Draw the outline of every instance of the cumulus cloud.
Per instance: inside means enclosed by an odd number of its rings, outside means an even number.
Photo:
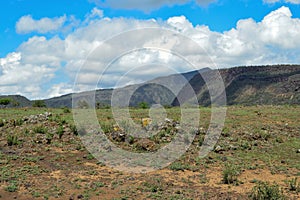
[[[37,98],[42,97],[46,94],[43,93],[43,85],[52,79],[54,75],[55,70],[47,66],[46,64],[42,65],[36,65],[28,63],[24,63],[22,59],[22,53],[18,52],[14,52],[7,55],[6,58],[0,58],[0,65],[1,73],[0,77],[1,81],[0,86],[0,93],[10,93],[14,94],[16,93],[25,95],[30,98]]]
[[[4,94],[15,93],[20,93],[32,98],[56,96],[71,92],[74,81],[76,77],[79,84],[79,90],[88,90],[95,89],[97,81],[101,78],[100,83],[96,86],[101,88],[114,87],[116,83],[126,85],[148,80],[157,76],[171,74],[175,71],[180,72],[191,71],[192,69],[184,59],[197,63],[196,68],[209,67],[230,67],[240,65],[293,63],[300,63],[300,19],[292,17],[292,13],[288,7],[281,7],[265,16],[262,21],[258,22],[250,18],[239,20],[236,27],[222,33],[211,31],[208,26],[198,25],[194,26],[185,16],[172,17],[165,21],[151,19],[145,20],[122,18],[106,18],[99,9],[94,9],[86,16],[86,20],[77,28],[63,38],[55,36],[48,39],[42,36],[34,36],[19,46],[17,50],[0,59],[0,71],[1,85],[0,93]],[[198,44],[197,48],[188,42],[183,42],[174,34],[165,34],[158,30],[169,30],[191,39]],[[142,30],[137,34],[126,34],[135,29]],[[148,27],[157,28],[157,32],[146,31]],[[150,49],[158,44],[162,49]],[[119,38],[107,42],[110,37]],[[82,68],[81,73],[77,76],[77,71]],[[128,50],[125,54],[122,49]],[[133,47],[132,51],[127,49]],[[86,63],[88,57],[90,62]]]
[[[47,17],[37,20],[33,19],[31,15],[27,15],[22,17],[21,17],[16,24],[16,29],[17,33],[24,34],[32,32],[43,33],[51,32],[56,31],[63,27],[63,26],[67,19],[67,17],[65,16],[53,18],[47,18]]]
[[[207,4],[217,1],[215,0],[146,0],[142,1],[138,0],[125,0],[121,1],[117,0],[89,0],[89,1],[94,3],[99,6],[112,7],[112,8],[123,9],[135,9],[139,10],[148,11],[154,10],[164,6],[181,5],[193,2],[199,5],[209,5]]]
[[[265,3],[272,3],[283,2],[295,4],[300,4],[300,0],[264,0]]]

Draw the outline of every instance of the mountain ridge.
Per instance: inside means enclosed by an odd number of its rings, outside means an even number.
[[[264,66],[242,66],[217,70],[224,82],[228,105],[234,105],[238,104],[245,105],[263,105],[300,104],[300,65],[266,65]],[[210,106],[211,102],[208,89],[203,77],[208,77],[213,81],[215,77],[211,74],[215,74],[216,70],[212,70],[208,68],[179,74],[172,74],[168,76],[159,77],[141,84],[137,84],[115,89],[103,89],[95,91],[95,102],[101,107],[110,106],[112,97],[117,100],[113,102],[115,106],[136,106],[141,102],[146,102],[150,105],[159,104],[166,106],[179,106],[178,98],[181,98],[181,103],[189,103],[192,97],[185,93],[186,87],[191,86],[197,96],[199,105]],[[47,107],[59,108],[62,107],[72,107],[72,99],[73,93],[47,99],[43,99]],[[20,101],[18,107],[29,107],[33,101],[19,95],[5,95],[0,98],[11,98],[16,102]],[[86,95],[91,95],[88,91],[79,94]],[[124,104],[124,102],[129,102],[129,104]],[[184,87],[177,87],[182,85]],[[12,105],[7,107],[13,107]]]

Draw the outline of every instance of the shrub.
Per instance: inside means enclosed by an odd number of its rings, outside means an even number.
[[[22,125],[24,121],[22,119],[18,119],[13,121],[15,127],[16,126],[21,126]]]
[[[78,131],[76,126],[74,125],[70,125],[70,128],[74,135],[78,135]]]
[[[8,146],[18,145],[19,143],[18,137],[14,135],[8,135],[7,138],[7,142]]]
[[[298,183],[297,178],[293,178],[293,179],[287,181],[289,190],[291,191],[295,191],[299,192],[300,190],[300,183]]]
[[[188,170],[190,169],[190,165],[186,164],[183,164],[179,162],[175,162],[173,163],[168,167],[172,170],[174,171],[178,171],[182,170],[180,171]]]
[[[240,172],[239,171],[238,167],[235,165],[229,164],[225,164],[225,167],[223,171],[223,183],[226,184],[238,184],[238,176]]]
[[[64,129],[62,125],[60,125],[57,130],[57,133],[60,139],[61,139],[64,133]]]
[[[114,129],[113,124],[109,122],[110,123],[103,122],[105,123],[100,124],[101,126],[102,131],[105,133],[110,133],[114,131]]]
[[[71,110],[67,107],[63,107],[62,110],[63,108],[63,113],[71,113]]]
[[[133,144],[135,139],[132,135],[129,135],[126,139],[129,144]]]
[[[0,119],[0,127],[3,127],[5,124],[3,119]]]
[[[12,100],[9,98],[3,98],[1,99],[0,100],[0,105],[4,106],[5,107],[9,104],[10,104]]]
[[[11,181],[9,185],[5,188],[6,191],[11,192],[16,192],[18,189],[17,183],[15,181]]]
[[[52,133],[48,133],[47,132],[46,137],[47,144],[50,144],[53,138],[53,134]]]
[[[149,108],[149,104],[146,102],[141,102],[138,104],[138,108],[144,109],[148,109]]]
[[[42,126],[38,126],[34,128],[33,131],[35,133],[46,134],[47,132],[47,128],[46,128]]]
[[[258,182],[253,188],[249,196],[252,200],[283,200],[287,198],[284,196],[282,191],[276,183],[275,183],[272,185],[266,182]]]
[[[32,105],[34,107],[41,107],[39,108],[43,107],[46,107],[45,101],[43,100],[35,100]]]

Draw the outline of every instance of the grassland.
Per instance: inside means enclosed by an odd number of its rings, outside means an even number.
[[[216,149],[203,159],[198,158],[198,153],[209,124],[210,114],[210,108],[201,108],[201,114],[200,125],[194,141],[186,153],[168,167],[146,174],[139,174],[129,173],[113,170],[95,159],[86,149],[82,143],[74,126],[72,113],[67,109],[28,109],[0,109],[0,199],[164,199],[270,199],[270,195],[276,199],[300,199],[300,106],[254,106],[248,107],[232,106],[228,107],[226,121]],[[131,140],[117,140],[113,141],[118,146],[129,151],[141,152],[154,151],[172,139],[174,133],[171,129],[149,139],[156,146],[152,149],[140,148],[138,138],[131,138]],[[114,130],[115,122],[110,109],[98,109],[97,114],[99,122],[109,137]],[[138,124],[140,119],[148,116],[148,109],[130,109],[130,115]],[[180,120],[180,108],[169,108],[167,112],[167,117],[175,121]],[[51,111],[51,116],[45,118],[31,117]],[[269,194],[264,196],[257,191],[264,191]]]

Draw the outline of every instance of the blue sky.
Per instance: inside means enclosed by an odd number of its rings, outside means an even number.
[[[71,92],[78,69],[92,49],[113,35],[139,27],[152,26],[173,29],[203,45],[218,67],[227,67],[241,65],[285,63],[300,63],[298,39],[300,42],[300,0],[294,0],[260,0],[256,1],[244,0],[175,0],[147,1],[127,0],[122,1],[112,0],[53,0],[49,1],[31,0],[6,0],[1,2],[0,23],[0,73],[1,79],[0,94],[22,94],[32,99],[50,97]],[[131,67],[124,64],[126,56],[118,61],[111,72],[118,71],[115,75],[113,80],[118,80],[117,74],[128,71]],[[88,77],[82,83],[82,89],[89,89],[92,84],[86,80],[93,80],[89,75],[100,72],[86,70],[82,77]],[[136,77],[128,77],[128,82],[133,83],[147,79],[145,73]],[[135,54],[135,58],[139,57],[146,58],[157,55],[152,52],[153,55]],[[188,68],[178,67],[178,72],[187,71]],[[113,87],[113,83],[106,83],[102,87]],[[208,39],[204,41],[197,41],[200,36]],[[207,67],[208,63],[203,62],[201,67]],[[153,23],[148,19],[154,19]],[[68,47],[74,47],[71,51]],[[156,73],[148,76],[153,77]]]

